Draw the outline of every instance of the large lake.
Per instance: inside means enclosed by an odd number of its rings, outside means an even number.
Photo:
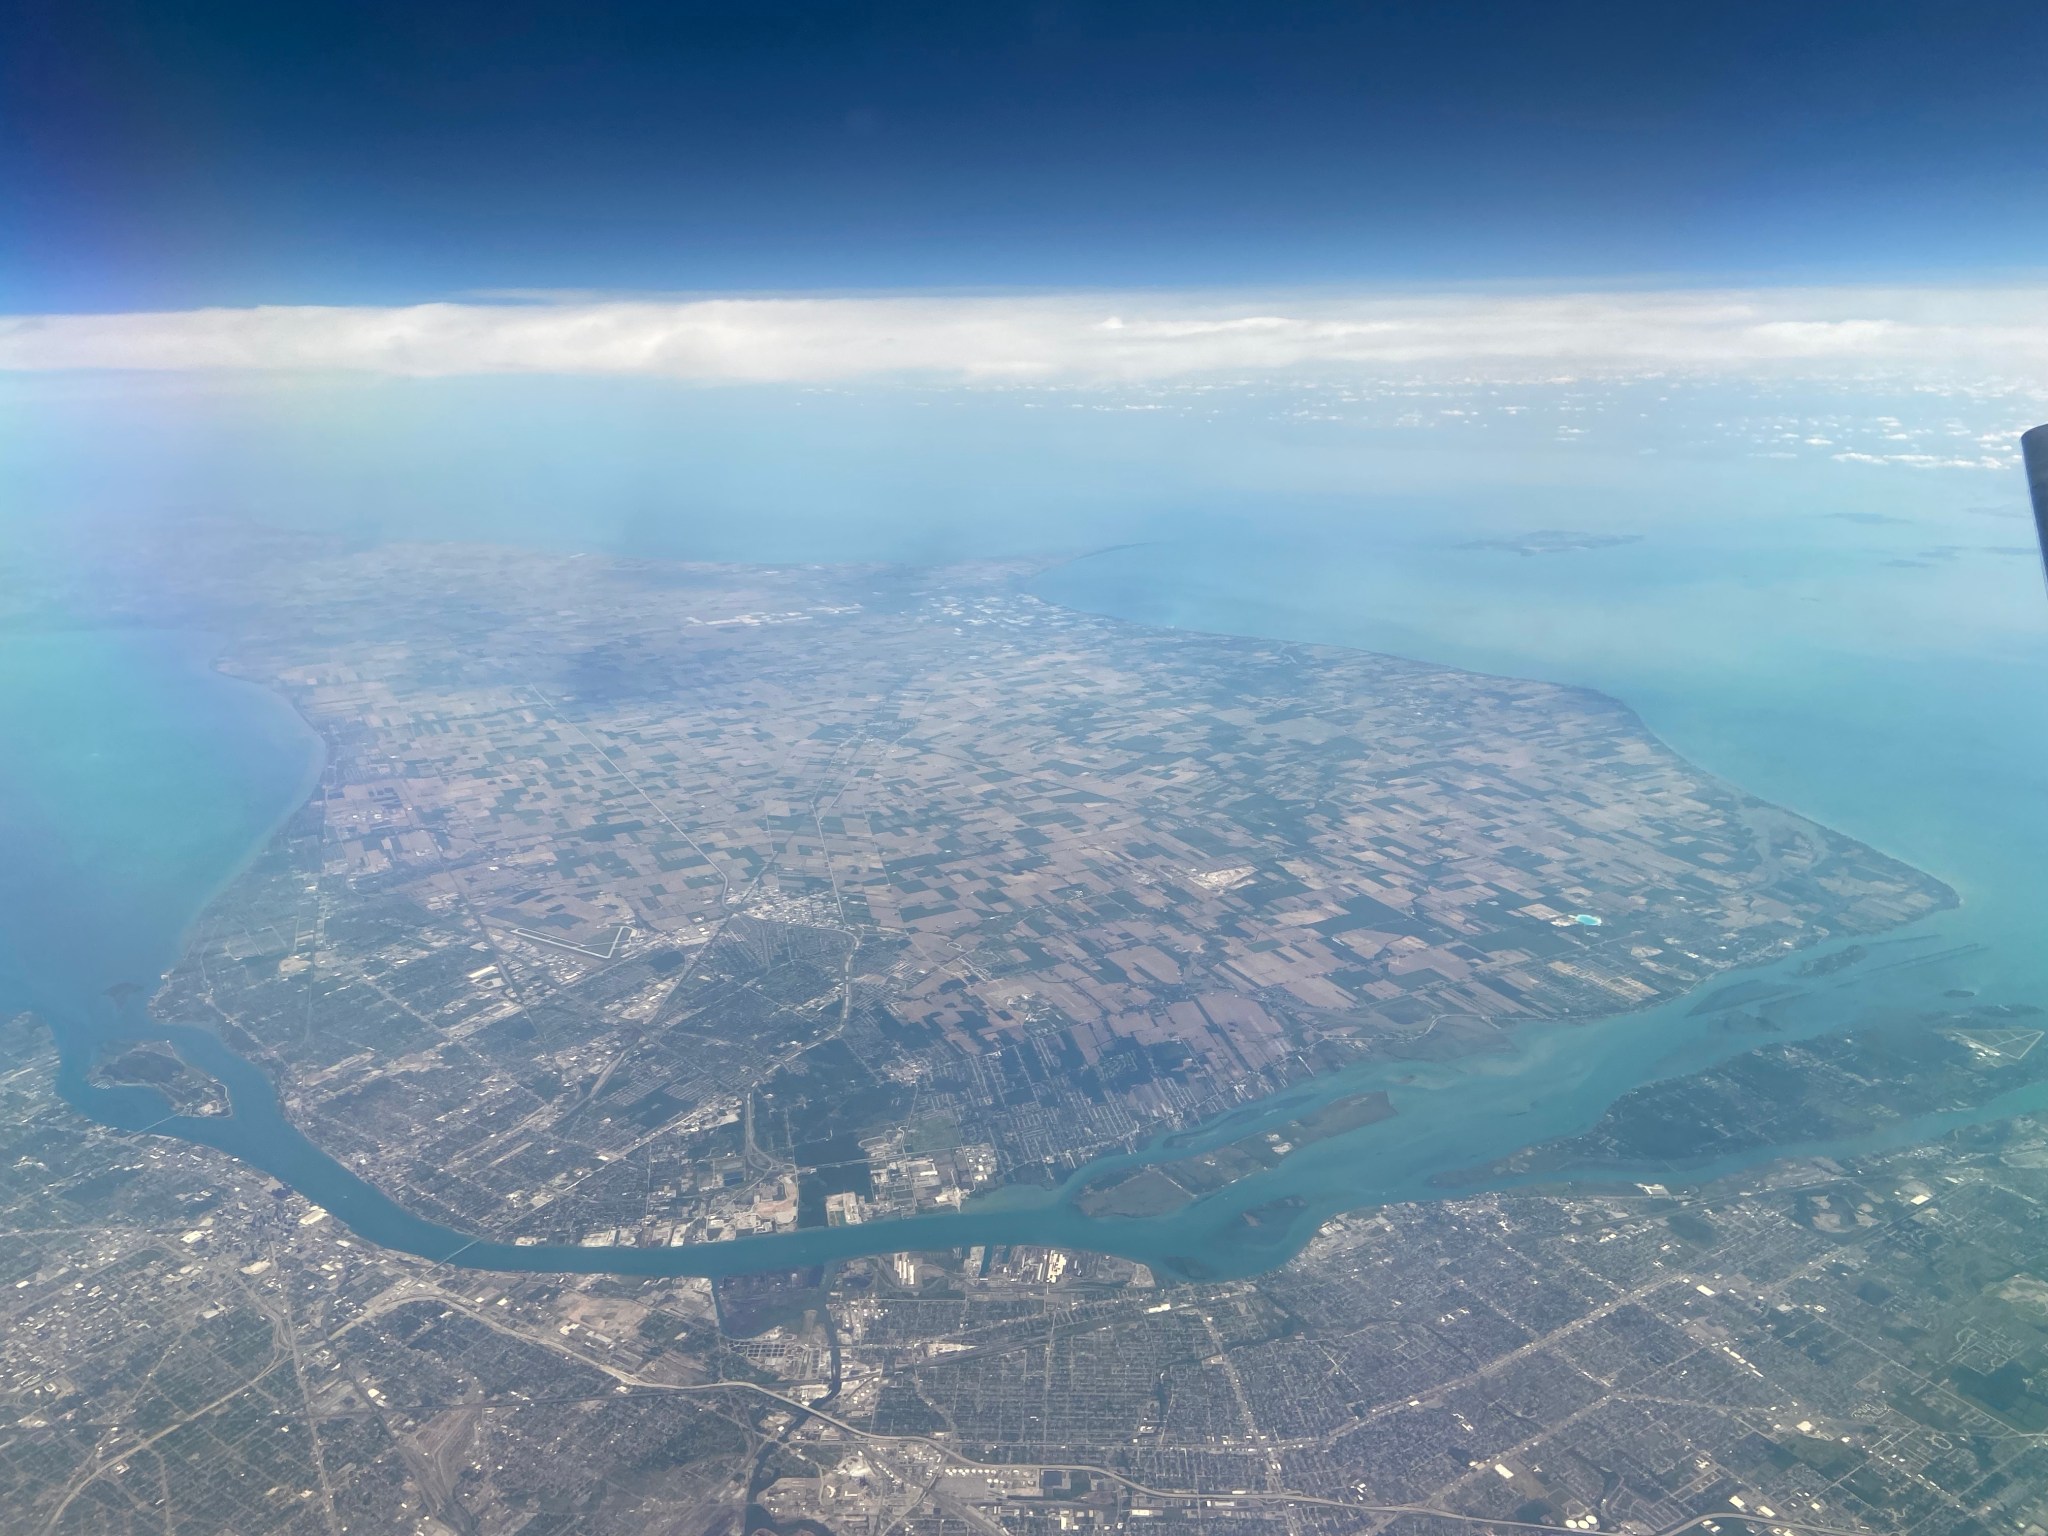
[[[1081,544],[1095,533],[1142,535],[1140,542],[1054,568],[1035,580],[1046,599],[1144,622],[1364,646],[1491,671],[1588,684],[1618,695],[1695,762],[1933,871],[1963,893],[1964,907],[1894,935],[1900,957],[1954,951],[1950,960],[1883,970],[1860,966],[1773,1005],[1773,1022],[1789,1037],[1925,1010],[1959,987],[1990,1003],[2048,1001],[2048,952],[2037,892],[2048,854],[2048,609],[2038,567],[2015,542],[2021,485],[1975,480],[1947,502],[1869,482],[1784,475],[1805,499],[1755,505],[1773,483],[1760,469],[1641,508],[1660,482],[1635,468],[1620,481],[1537,488],[1518,512],[1510,490],[1463,481],[1432,499],[1243,494],[1236,514],[1212,495],[1187,517],[1075,515],[1032,537],[1001,518],[931,547],[941,515],[862,534],[839,522],[775,521],[687,551],[727,558],[954,556]],[[1444,1198],[1436,1177],[1590,1125],[1630,1087],[1705,1066],[1751,1044],[1683,1001],[1646,1013],[1569,1027],[1523,1027],[1511,1053],[1443,1063],[1370,1065],[1289,1094],[1265,1113],[1284,1121],[1308,1099],[1384,1087],[1397,1117],[1297,1152],[1279,1166],[1165,1218],[1086,1218],[1059,1196],[962,1214],[696,1247],[643,1250],[514,1247],[475,1241],[409,1215],[313,1147],[283,1119],[266,1080],[200,1028],[173,1029],[181,1053],[229,1085],[236,1112],[223,1119],[170,1118],[153,1092],[91,1088],[81,1072],[98,1040],[150,1027],[107,989],[162,973],[203,904],[303,798],[317,770],[317,746],[279,700],[211,672],[203,636],[49,627],[0,637],[0,1009],[33,1008],[57,1028],[65,1098],[104,1124],[212,1144],[292,1185],[374,1243],[437,1259],[498,1269],[709,1275],[913,1247],[1034,1242],[1111,1251],[1175,1274],[1243,1275],[1285,1260],[1329,1213],[1378,1203]],[[1618,543],[1534,556],[1488,543],[1519,527],[1604,528]],[[592,547],[672,550],[675,531],[661,520],[587,525]],[[517,541],[573,545],[561,522],[509,513],[490,532]],[[1955,1122],[1937,1116],[1893,1128],[1886,1142],[1933,1138]],[[1977,1117],[2048,1108],[2028,1090]],[[1845,1155],[1865,1148],[1845,1142],[1783,1150]],[[1694,1178],[1740,1171],[1752,1157],[1689,1172]],[[1256,1123],[1236,1118],[1211,1134],[1228,1141]],[[1697,515],[1720,496],[1730,516]]]

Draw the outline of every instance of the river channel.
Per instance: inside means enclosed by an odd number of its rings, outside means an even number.
[[[213,671],[201,636],[83,628],[0,636],[0,711],[11,725],[0,752],[0,1009],[32,1009],[56,1034],[63,1098],[108,1127],[210,1145],[291,1186],[371,1244],[483,1270],[714,1276],[909,1249],[1030,1243],[1117,1253],[1172,1277],[1234,1277],[1274,1268],[1339,1211],[1467,1194],[1513,1182],[1443,1178],[1587,1127],[1633,1087],[1705,1068],[1757,1043],[1687,997],[1646,1011],[1574,1025],[1518,1025],[1497,1052],[1443,1061],[1376,1061],[1306,1084],[1163,1147],[1091,1164],[1057,1191],[1010,1195],[961,1213],[666,1248],[514,1246],[439,1227],[407,1211],[309,1142],[287,1119],[266,1076],[196,1024],[149,1020],[141,1001],[204,906],[307,797],[319,774],[318,744],[281,699]],[[2048,801],[2033,765],[2048,760],[2041,656],[1927,653],[1901,672],[1894,658],[1836,656],[1807,683],[1805,734],[1784,725],[1795,698],[1716,690],[1653,671],[1655,655],[1589,678],[1582,653],[1485,650],[1465,635],[1429,635],[1390,602],[1374,627],[1246,598],[1282,578],[1245,568],[1225,550],[1167,555],[1138,548],[1079,562],[1040,581],[1047,597],[1136,619],[1455,655],[1461,664],[1568,676],[1621,692],[1679,747],[1756,788],[1919,862],[1963,891],[1964,907],[1882,936],[1868,961],[1820,978],[1796,974],[1811,952],[1742,975],[1783,985],[1766,1012],[1781,1041],[1925,1013],[1959,990],[1999,1003],[2048,998],[2048,946],[2035,945],[2034,888],[2048,838]],[[1369,1089],[1388,1094],[1394,1117],[1294,1151],[1278,1165],[1165,1216],[1086,1216],[1072,1202],[1080,1183],[1117,1167],[1229,1141],[1332,1098]],[[163,1037],[230,1091],[231,1116],[177,1117],[152,1089],[90,1085],[85,1069],[108,1040]],[[1621,1170],[1648,1179],[1725,1177],[1785,1154],[1841,1156],[1937,1136],[1963,1122],[2048,1110],[2048,1084],[2032,1085],[1974,1111],[1903,1122],[1867,1140],[1770,1148],[1702,1168]],[[1830,801],[1830,776],[1857,741],[1885,742],[1892,756]],[[1353,574],[1362,590],[1387,580],[1385,565]]]

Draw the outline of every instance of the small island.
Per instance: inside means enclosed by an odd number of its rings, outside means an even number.
[[[1516,535],[1509,535],[1464,542],[1456,547],[1466,550],[1500,550],[1527,556],[1561,554],[1622,546],[1642,541],[1642,535],[1547,529]]]
[[[189,1066],[166,1045],[146,1043],[106,1047],[87,1075],[94,1087],[145,1086],[160,1092],[175,1114],[190,1116],[222,1116],[231,1112],[227,1090],[215,1079]]]
[[[1270,1130],[1246,1135],[1221,1147],[1169,1161],[1109,1173],[1087,1183],[1075,1199],[1076,1207],[1086,1215],[1137,1218],[1170,1214],[1197,1199],[1278,1164],[1294,1149],[1389,1119],[1397,1113],[1385,1091],[1346,1094]]]

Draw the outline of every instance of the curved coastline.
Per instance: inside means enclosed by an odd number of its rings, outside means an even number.
[[[1399,1201],[1459,1198],[1531,1182],[1518,1176],[1447,1190],[1437,1178],[1452,1163],[1470,1167],[1478,1151],[1510,1152],[1586,1128],[1627,1088],[1694,1070],[1751,1046],[1689,1011],[1701,991],[1734,973],[1720,971],[1692,993],[1645,1010],[1570,1023],[1522,1024],[1510,1039],[1508,1053],[1435,1062],[1372,1060],[1234,1109],[1210,1125],[1177,1132],[1135,1152],[1096,1159],[1043,1197],[961,1212],[675,1248],[524,1246],[493,1241],[437,1225],[411,1213],[321,1150],[288,1121],[269,1076],[201,1026],[154,1022],[143,1009],[115,1007],[96,1022],[52,1020],[63,1060],[59,1090],[78,1111],[124,1132],[167,1135],[226,1152],[322,1205],[366,1241],[433,1261],[486,1270],[637,1275],[727,1275],[907,1249],[1025,1243],[1109,1251],[1182,1279],[1253,1274],[1287,1261],[1337,1212]],[[1162,1217],[1083,1216],[1072,1199],[1087,1181],[1283,1119],[1310,1104],[1368,1087],[1392,1095],[1395,1117],[1298,1150],[1282,1162]],[[173,1116],[153,1090],[95,1086],[85,1079],[93,1054],[107,1039],[167,1039],[191,1065],[219,1079],[231,1094],[232,1114],[216,1117]],[[307,801],[322,772],[317,749],[290,794],[178,926],[172,961],[204,911]],[[1826,1004],[1853,981],[1826,989],[1793,986],[1785,1015],[1794,1035],[1840,1027],[1842,1012]],[[318,737],[284,698],[207,661],[210,686],[252,690],[286,713],[318,749]],[[1726,1172],[1816,1150],[1771,1147],[1737,1160]],[[1812,954],[1807,950],[1742,974],[1757,978]],[[1431,1112],[1452,1101],[1461,1107],[1449,1117]]]
[[[1702,775],[1737,795],[1795,815],[1869,847],[1943,887],[1947,895],[1945,910],[1965,905],[1964,891],[1949,878],[1923,869],[1913,859],[1860,832],[1842,832],[1823,813],[1802,807],[1782,798],[1765,798],[1672,740],[1620,694],[1584,681],[1440,660],[1395,647],[1286,636],[1227,626],[1185,625],[1161,618],[1136,618],[1106,609],[1047,596],[1034,585],[1042,578],[1141,549],[1159,547],[1156,543],[1112,545],[1051,561],[1020,585],[1036,599],[1065,611],[1193,635],[1357,651],[1502,682],[1541,682],[1593,700],[1626,714],[1634,728]]]

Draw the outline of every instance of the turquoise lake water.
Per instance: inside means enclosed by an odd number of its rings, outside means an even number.
[[[1457,467],[1434,454],[1399,471],[1431,491],[1333,498],[1328,485],[1287,482],[1265,496],[1206,481],[1174,510],[1131,493],[1136,510],[1114,514],[1093,494],[1031,526],[998,519],[947,535],[946,556],[1140,541],[1046,571],[1034,586],[1047,599],[1144,622],[1363,646],[1490,671],[1587,684],[1621,696],[1682,753],[1732,780],[1910,860],[1956,886],[1964,907],[1887,937],[1887,956],[1949,958],[1804,982],[1769,1012],[1783,1039],[1916,1014],[1963,988],[1987,1003],[2048,1003],[2048,921],[2037,893],[2048,858],[2048,597],[2023,546],[2019,483],[1859,478],[1848,470],[1718,464],[1686,476],[1618,457],[1516,475],[1507,459]],[[1391,1093],[1397,1117],[1297,1152],[1279,1166],[1164,1219],[1085,1218],[1060,1196],[947,1216],[675,1250],[518,1248],[479,1242],[414,1218],[317,1151],[284,1122],[266,1081],[201,1029],[170,1028],[180,1052],[231,1088],[233,1117],[170,1119],[153,1092],[89,1088],[80,1071],[97,1039],[137,1031],[163,1034],[106,990],[160,975],[203,903],[302,798],[317,766],[313,742],[278,700],[210,672],[201,637],[54,628],[0,636],[0,1009],[33,1007],[57,1026],[65,1097],[103,1123],[214,1144],[298,1188],[372,1242],[482,1268],[708,1275],[904,1248],[1021,1241],[1114,1251],[1172,1274],[1243,1275],[1282,1261],[1335,1210],[1445,1196],[1439,1176],[1590,1125],[1630,1087],[1700,1068],[1755,1043],[1680,1003],[1584,1026],[1519,1028],[1510,1052],[1447,1063],[1370,1065],[1291,1092],[1262,1112],[1277,1123],[1316,1100],[1375,1086]],[[946,515],[926,502],[899,524],[791,517],[692,541],[662,517],[568,521],[507,512],[490,531],[513,541],[743,558],[920,558]],[[1466,545],[1521,528],[1562,526],[1640,536],[1636,542],[1538,557]],[[1959,1117],[1931,1117],[1862,1142],[1783,1150],[1842,1154],[1939,1135]],[[1101,465],[1072,452],[1034,471],[1048,483]],[[1964,1119],[2048,1109],[2030,1089]],[[1694,1178],[1740,1172],[1761,1155],[1687,1171]],[[470,513],[413,532],[474,534]],[[1210,1132],[1220,1142],[1246,1133],[1258,1112]]]

